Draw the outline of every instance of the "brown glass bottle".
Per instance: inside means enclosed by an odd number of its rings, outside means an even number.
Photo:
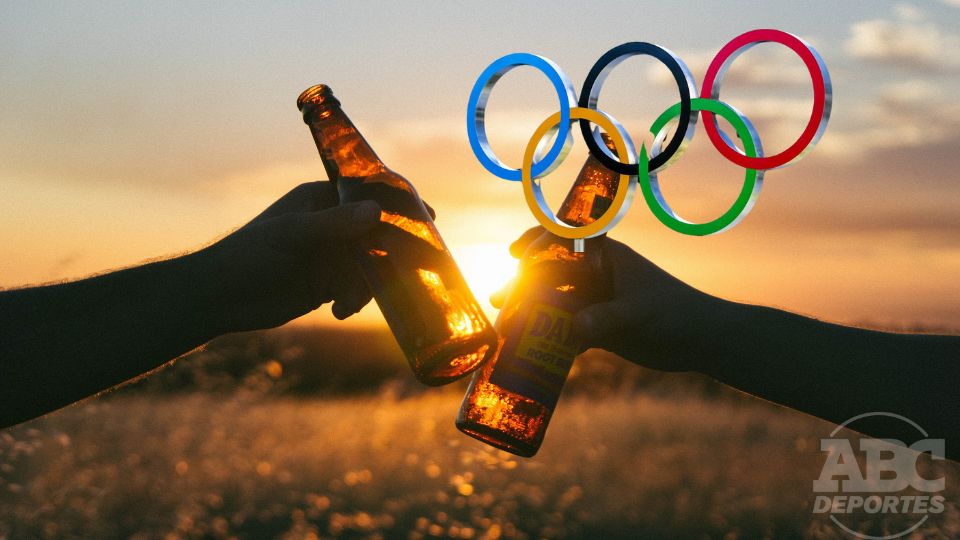
[[[336,183],[342,204],[371,199],[381,206],[381,223],[358,244],[357,253],[361,269],[376,301],[418,380],[432,386],[448,383],[471,372],[497,349],[498,337],[468,287],[417,192],[411,183],[385,166],[343,111],[338,100],[327,85],[316,85],[306,90],[299,96],[297,104],[313,136],[329,178]]]
[[[499,314],[496,325],[503,341],[499,354],[484,365],[472,378],[455,423],[461,431],[490,445],[524,457],[531,457],[538,451],[565,381],[581,344],[570,332],[573,315],[585,306],[610,297],[609,283],[597,241],[587,240],[584,252],[574,253],[572,240],[561,238],[547,232],[532,243],[522,257],[518,277]],[[586,225],[596,220],[610,207],[616,192],[618,176],[590,155],[556,216],[571,226]],[[605,142],[613,150],[611,141],[604,135]]]

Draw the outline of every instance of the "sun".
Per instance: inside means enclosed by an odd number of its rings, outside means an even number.
[[[460,269],[476,298],[489,316],[494,316],[496,311],[489,302],[490,295],[502,287],[516,275],[518,261],[510,256],[507,245],[490,243],[479,243],[460,246],[451,249],[455,259]]]

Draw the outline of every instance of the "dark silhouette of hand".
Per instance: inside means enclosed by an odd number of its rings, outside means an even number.
[[[380,223],[380,207],[370,200],[341,206],[335,185],[327,181],[299,185],[242,228],[201,250],[71,282],[0,291],[0,328],[15,339],[0,339],[0,394],[6,398],[0,412],[0,428],[33,418],[146,373],[222,334],[278,326],[333,300],[333,314],[341,320],[360,310],[372,298],[353,253],[361,237]]]
[[[618,241],[605,238],[593,243],[603,250],[604,274],[612,275],[613,299],[588,306],[575,315],[573,328],[584,340],[586,346],[606,349],[640,365],[666,371],[698,371],[743,392],[840,424],[863,411],[890,410],[911,419],[947,439],[946,456],[955,461],[960,455],[955,449],[960,438],[960,414],[955,407],[933,407],[929,404],[955,403],[960,375],[960,336],[887,333],[829,323],[768,307],[737,303],[708,295],[682,282]],[[869,435],[908,441],[917,436],[910,425],[899,422],[866,431]],[[511,255],[519,258],[544,232],[540,227],[528,230],[511,247]],[[510,285],[490,299],[498,307],[502,304]]]
[[[706,357],[704,333],[713,303],[720,300],[695,289],[666,272],[621,242],[608,238],[601,238],[597,243],[603,251],[603,260],[612,276],[614,296],[610,301],[590,305],[575,315],[574,329],[584,340],[586,348],[595,347],[605,349],[644,366],[667,371],[701,370],[700,359]],[[521,258],[529,245],[546,231],[540,227],[534,227],[525,232],[509,249],[514,257]],[[505,291],[500,291],[490,301],[499,307],[504,301]]]
[[[340,320],[358,312],[372,297],[355,262],[350,243],[368,232],[379,222],[380,208],[375,202],[367,201],[340,206],[336,188],[331,182],[309,182],[296,187],[247,224],[204,250],[223,281],[220,301],[225,308],[227,332],[275,327],[315,309],[324,303],[334,301],[333,314]]]

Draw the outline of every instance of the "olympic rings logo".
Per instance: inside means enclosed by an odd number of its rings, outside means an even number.
[[[645,200],[652,213],[668,227],[682,234],[704,236],[730,229],[741,221],[757,202],[765,171],[795,163],[817,143],[825,130],[831,110],[832,88],[829,74],[823,60],[814,48],[797,36],[776,29],[756,29],[738,36],[721,48],[708,67],[699,97],[693,77],[684,62],[668,49],[646,42],[624,43],[605,53],[589,71],[578,99],[566,74],[552,60],[529,53],[512,53],[496,60],[481,73],[470,94],[467,115],[467,132],[472,150],[485,169],[503,179],[522,182],[527,204],[539,223],[558,236],[577,239],[594,237],[608,232],[625,214],[636,188],[630,177],[636,176]],[[726,71],[738,56],[757,43],[772,42],[788,47],[802,59],[810,75],[813,87],[813,105],[809,121],[797,139],[782,152],[765,157],[757,132],[749,120],[735,108],[719,99],[721,84]],[[705,130],[714,147],[728,160],[746,169],[744,184],[734,204],[718,218],[704,223],[694,223],[679,216],[669,205],[661,193],[657,175],[682,154],[685,146],[693,137],[698,116],[703,117]],[[495,83],[508,72],[517,66],[530,66],[542,72],[551,82],[559,100],[560,110],[544,120],[528,143],[520,169],[509,168],[495,156],[488,143],[484,119],[487,101]],[[680,100],[660,115],[649,128],[654,137],[649,157],[644,146],[638,152],[621,123],[596,107],[601,88],[609,72],[626,58],[637,55],[651,56],[669,69],[677,84]],[[586,226],[572,227],[558,220],[547,204],[541,190],[540,179],[555,169],[565,158],[572,144],[571,123],[578,120],[582,135],[592,155],[609,169],[621,175],[617,193],[612,205],[603,216]],[[719,129],[715,115],[721,116],[732,125],[743,146],[743,152]],[[611,136],[621,160],[603,145],[599,129],[590,130],[592,122]],[[678,126],[667,142],[668,126],[676,117]],[[547,150],[546,143],[554,134],[554,143]]]

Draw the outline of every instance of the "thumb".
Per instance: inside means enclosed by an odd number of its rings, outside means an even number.
[[[492,306],[498,309],[502,309],[503,305],[513,288],[516,284],[517,278],[514,277],[500,288],[491,294],[489,300]]]
[[[306,223],[308,235],[317,238],[327,238],[350,239],[359,237],[373,229],[379,223],[381,210],[378,204],[374,201],[367,200],[334,207],[310,214]]]
[[[518,259],[521,258],[529,245],[546,231],[542,226],[535,226],[526,231],[516,240],[511,244],[509,249],[511,256]]]
[[[626,315],[621,305],[615,301],[595,304],[588,306],[577,313],[574,317],[572,331],[588,345],[601,345],[605,344],[624,330],[626,321]]]

